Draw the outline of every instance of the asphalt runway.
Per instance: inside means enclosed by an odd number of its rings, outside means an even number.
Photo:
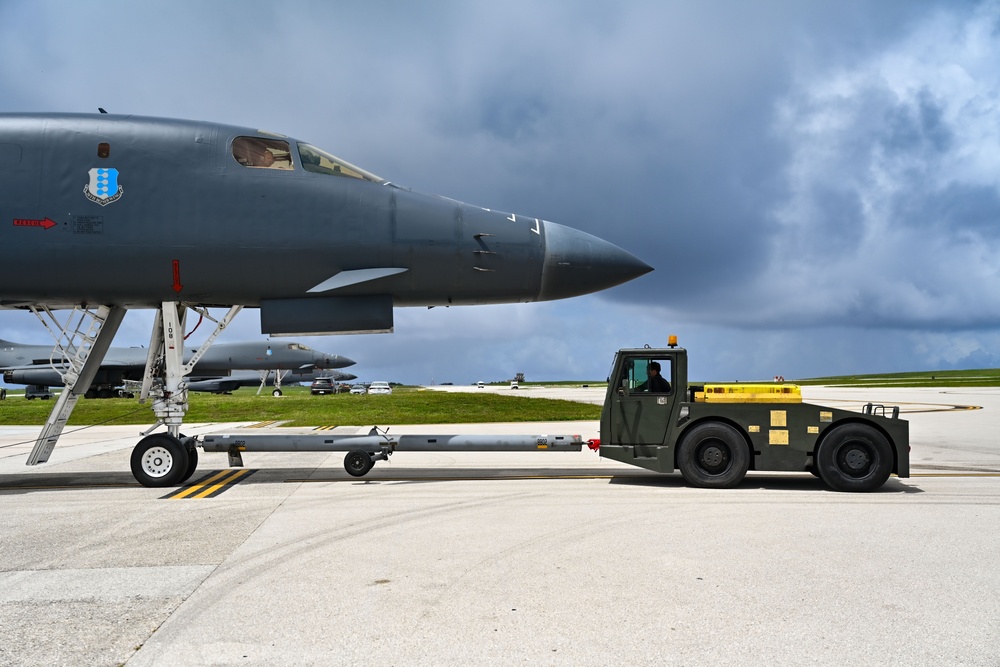
[[[1000,665],[1000,444],[1000,389],[851,390],[804,387],[806,400],[841,407],[875,403],[899,404],[910,422],[912,478],[892,480],[873,494],[835,494],[810,475],[753,473],[733,490],[688,489],[679,474],[658,475],[599,458],[595,453],[398,453],[360,480],[344,473],[342,453],[246,454],[243,474],[227,468],[225,454],[202,453],[198,471],[185,489],[146,489],[133,481],[128,460],[140,427],[99,427],[66,434],[48,464],[30,468],[23,465],[38,427],[0,427],[0,664],[5,665],[639,665]],[[596,421],[557,424],[392,426],[393,433],[517,432],[598,436]],[[188,434],[232,431],[244,424],[185,425]]]

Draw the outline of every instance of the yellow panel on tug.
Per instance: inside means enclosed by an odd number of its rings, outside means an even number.
[[[802,403],[800,386],[792,384],[705,384],[703,390],[695,393],[695,402],[718,403]]]

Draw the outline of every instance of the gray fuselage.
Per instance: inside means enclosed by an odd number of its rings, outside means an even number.
[[[391,329],[391,307],[526,302],[567,297],[610,287],[652,270],[632,255],[589,234],[541,220],[494,211],[400,188],[333,158],[298,141],[252,129],[201,122],[110,115],[0,114],[0,306],[103,304],[154,308],[161,302],[262,307],[263,322],[289,322],[270,327],[277,334]],[[267,166],[252,162],[251,148],[269,155]]]

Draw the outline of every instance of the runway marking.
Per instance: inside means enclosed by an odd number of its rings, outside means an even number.
[[[279,420],[270,420],[266,421],[263,421],[242,427],[243,428],[252,429],[261,428],[265,428],[270,427],[279,423]]]
[[[313,430],[316,431],[326,431],[333,430],[338,427],[336,426],[338,425],[327,425],[323,426],[319,426],[314,428]]]
[[[240,469],[230,469],[207,475],[197,482],[177,490],[160,498],[163,499],[206,498],[216,497],[253,473],[256,470]]]
[[[900,406],[900,414],[912,414],[938,412],[965,411],[982,410],[982,406],[959,404],[942,404],[922,402],[908,402],[898,401],[891,404],[887,402],[884,404],[890,407],[896,405]],[[860,401],[852,399],[825,399],[818,398],[807,401],[811,404],[823,405],[833,403],[861,405],[862,406],[872,401]],[[927,406],[923,408],[915,408],[903,409],[902,406]],[[853,410],[857,412],[861,410]]]

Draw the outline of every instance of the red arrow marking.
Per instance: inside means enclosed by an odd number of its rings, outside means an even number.
[[[13,219],[13,226],[32,227],[41,227],[47,230],[59,224],[47,217],[41,220],[37,219]]]
[[[180,273],[179,260],[172,260],[173,272],[173,288],[175,292],[179,293],[183,289],[183,285],[180,282]]]

